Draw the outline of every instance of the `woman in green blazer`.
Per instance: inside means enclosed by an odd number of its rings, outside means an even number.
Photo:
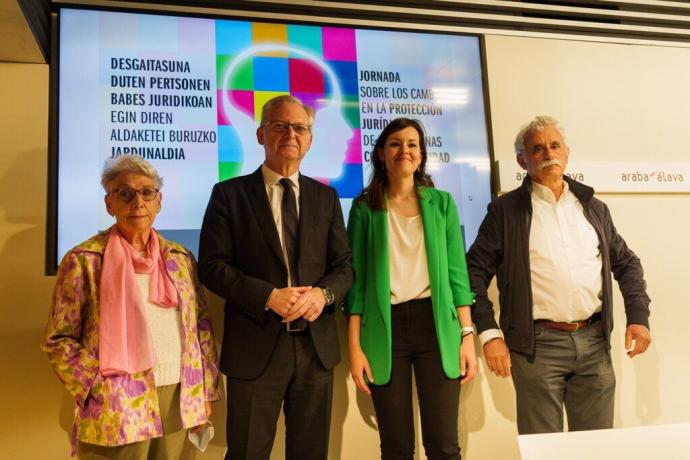
[[[347,300],[349,351],[352,375],[358,388],[372,396],[379,426],[382,459],[412,459],[414,454],[414,432],[412,406],[412,370],[417,384],[425,452],[429,459],[460,459],[457,426],[460,384],[472,380],[476,371],[476,357],[473,338],[463,339],[473,333],[470,306],[473,302],[468,279],[459,218],[455,204],[449,193],[435,189],[425,169],[427,158],[424,129],[418,121],[399,117],[386,126],[376,142],[372,156],[373,175],[369,184],[355,201],[349,216],[348,231],[355,271],[355,281]]]

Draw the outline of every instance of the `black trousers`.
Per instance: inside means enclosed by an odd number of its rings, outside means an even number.
[[[333,372],[324,368],[315,351],[311,337],[308,333],[292,334],[283,330],[280,334],[275,349],[265,371],[255,380],[245,380],[228,377],[228,401],[227,434],[228,449],[225,460],[268,460],[272,448],[281,405],[285,414],[286,432],[286,460],[327,460],[333,384]]]
[[[382,460],[402,459],[409,460],[413,459],[415,447],[412,395],[412,370],[416,381],[421,420],[423,442],[428,460],[460,459],[460,450],[458,440],[458,418],[460,387],[459,379],[448,379],[443,371],[434,322],[431,300],[427,298],[403,303],[392,306],[392,367],[391,380],[387,385],[370,385],[379,428]]]

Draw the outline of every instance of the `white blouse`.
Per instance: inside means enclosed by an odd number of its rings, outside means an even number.
[[[430,297],[431,295],[424,236],[422,216],[405,217],[388,208],[388,236],[390,271],[391,305],[399,304],[410,300]]]

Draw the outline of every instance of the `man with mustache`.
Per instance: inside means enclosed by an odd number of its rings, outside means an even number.
[[[498,198],[491,203],[476,240],[469,251],[467,261],[471,285],[476,296],[473,314],[489,369],[500,377],[512,376],[516,392],[518,430],[520,434],[542,433],[563,431],[563,406],[568,418],[570,431],[611,428],[613,423],[615,378],[610,355],[610,336],[613,325],[612,272],[623,295],[627,320],[625,346],[631,358],[645,351],[651,342],[648,320],[650,303],[640,261],[616,230],[607,206],[595,197],[593,189],[563,175],[570,155],[563,131],[556,119],[540,115],[522,128],[516,136],[515,147],[518,164],[529,173],[520,187]],[[497,278],[500,308],[500,331],[486,290],[495,274]]]

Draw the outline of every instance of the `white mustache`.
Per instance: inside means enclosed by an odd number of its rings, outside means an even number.
[[[543,161],[538,166],[538,170],[541,170],[547,167],[555,165],[560,166],[562,166],[560,160],[556,158],[551,159]]]

